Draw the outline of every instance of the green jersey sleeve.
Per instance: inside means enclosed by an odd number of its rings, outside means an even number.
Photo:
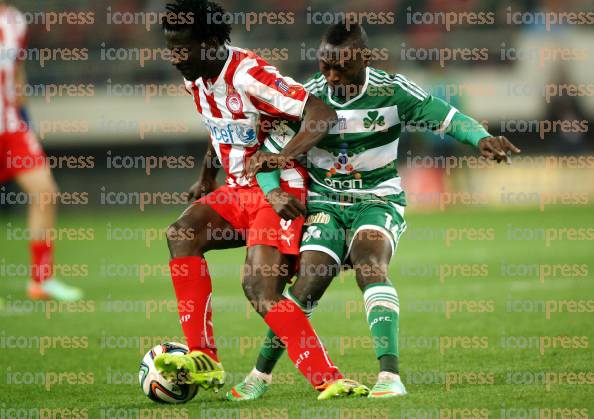
[[[460,112],[448,103],[441,99],[433,96],[424,91],[421,87],[401,75],[394,75],[393,78],[399,89],[396,94],[398,95],[398,115],[403,124],[416,126],[434,131],[441,131],[450,135],[460,142],[477,146],[480,140],[491,135],[474,119]]]

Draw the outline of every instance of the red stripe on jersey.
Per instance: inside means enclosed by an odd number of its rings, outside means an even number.
[[[232,59],[227,68],[224,78],[225,83],[229,86],[233,86],[233,78],[235,74],[237,68],[241,61],[249,55],[238,51],[233,51]]]
[[[252,103],[258,110],[274,116],[290,120],[295,121],[299,120],[299,116],[287,114],[278,109],[272,105],[266,102],[261,100],[254,96],[249,96],[249,98]]]
[[[218,118],[222,118],[222,114],[218,107],[214,98],[214,93],[209,95],[205,92],[204,92],[208,105],[209,105],[212,117]]]
[[[202,114],[202,108],[200,103],[199,88],[194,84],[192,84],[193,97],[199,113]]]
[[[221,164],[224,168],[228,176],[233,176],[230,172],[230,164],[229,159],[232,146],[231,144],[220,144],[219,142],[219,147],[221,158]],[[213,141],[215,140],[210,140]]]

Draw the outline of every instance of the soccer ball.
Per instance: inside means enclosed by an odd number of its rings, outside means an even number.
[[[187,354],[189,350],[187,346],[176,342],[166,342],[154,347],[145,354],[140,365],[139,378],[140,385],[143,392],[147,397],[156,402],[165,403],[184,403],[190,400],[196,395],[198,388],[198,384],[179,384],[173,383],[167,380],[159,373],[154,364],[154,358],[163,353],[167,353],[177,355],[182,355]]]

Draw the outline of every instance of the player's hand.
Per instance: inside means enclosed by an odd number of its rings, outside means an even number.
[[[293,195],[285,191],[280,188],[276,188],[268,193],[266,197],[268,201],[277,214],[283,219],[288,220],[292,220],[302,215],[304,216],[306,212],[305,205]]]
[[[249,158],[246,170],[246,176],[251,179],[259,172],[272,171],[278,169],[288,168],[291,162],[284,156],[278,154],[262,151],[258,151]]]
[[[188,190],[189,197],[188,198],[189,202],[192,202],[204,196],[218,188],[217,182],[213,179],[198,179]]]
[[[497,161],[499,163],[504,161],[511,165],[511,157],[510,155],[512,152],[516,154],[520,153],[520,149],[515,146],[504,136],[500,136],[496,137],[487,137],[480,140],[478,145],[481,156],[490,159]]]

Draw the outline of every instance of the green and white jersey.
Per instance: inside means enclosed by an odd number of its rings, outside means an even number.
[[[445,130],[457,110],[444,101],[428,94],[423,89],[400,74],[390,74],[378,69],[367,67],[365,83],[360,94],[347,101],[334,97],[322,73],[316,73],[304,85],[308,91],[336,110],[339,120],[330,130],[328,135],[307,153],[307,170],[311,178],[308,203],[341,203],[377,200],[396,202],[401,205],[407,205],[396,166],[399,139],[403,124],[422,126],[434,130]],[[288,124],[283,131],[271,134],[265,142],[265,147],[272,151],[280,150],[299,128]]]

